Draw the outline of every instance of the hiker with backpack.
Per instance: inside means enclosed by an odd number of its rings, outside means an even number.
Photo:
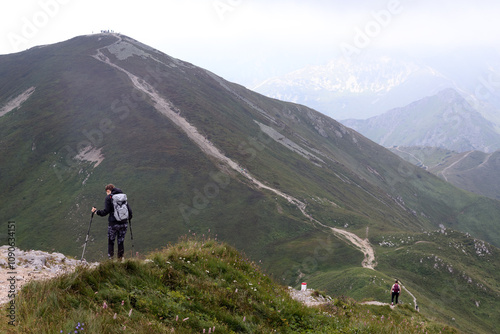
[[[112,259],[114,255],[114,247],[115,239],[117,239],[118,249],[118,259],[122,261],[124,253],[124,241],[127,230],[129,219],[132,219],[132,211],[127,201],[127,196],[123,193],[121,189],[117,188],[112,184],[108,184],[105,188],[106,194],[105,202],[103,210],[98,210],[94,207],[92,207],[92,212],[103,217],[108,215],[108,258]]]
[[[396,300],[396,304],[398,304],[398,300],[401,289],[398,280],[396,279],[394,284],[393,285],[391,289],[392,297],[391,306],[395,305],[394,304],[394,299]]]

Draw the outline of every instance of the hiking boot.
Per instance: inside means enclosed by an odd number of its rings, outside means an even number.
[[[395,303],[391,302],[391,306],[394,306],[394,304]]]

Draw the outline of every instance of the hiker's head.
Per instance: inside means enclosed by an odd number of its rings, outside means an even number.
[[[396,278],[395,283],[398,283],[398,280]]]
[[[113,184],[108,184],[107,186],[106,184],[105,190],[108,195],[111,194],[112,190],[115,188]]]

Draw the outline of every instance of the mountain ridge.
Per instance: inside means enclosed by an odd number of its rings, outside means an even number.
[[[404,107],[390,110],[383,114],[364,120],[343,120],[342,123],[364,134],[371,139],[386,147],[397,146],[439,147],[460,152],[475,150],[490,152],[500,149],[500,135],[496,132],[494,124],[488,121],[478,112],[454,89],[448,88],[436,94],[412,103]]]
[[[456,186],[471,192],[496,199],[500,199],[500,194],[498,191],[498,177],[499,151],[488,153],[477,151],[471,151],[459,153],[452,151],[433,148],[417,147],[397,147],[390,150],[407,160],[433,173]]]
[[[451,88],[457,90],[467,101],[499,130],[500,119],[497,112],[499,106],[500,96],[497,79],[500,72],[500,64],[497,50],[489,48],[477,49],[459,48],[441,52],[432,56],[400,54],[388,50],[380,52],[372,50],[350,61],[340,57],[323,64],[299,69],[278,77],[269,79],[252,88],[266,96],[307,105],[335,119],[364,119],[382,114],[388,110],[405,106],[413,102],[435,94],[444,89]]]

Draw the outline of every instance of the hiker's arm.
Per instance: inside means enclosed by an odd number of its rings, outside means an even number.
[[[100,216],[105,216],[114,211],[113,210],[111,199],[108,197],[106,197],[105,204],[105,208],[102,210],[98,210],[97,209],[96,214]]]

